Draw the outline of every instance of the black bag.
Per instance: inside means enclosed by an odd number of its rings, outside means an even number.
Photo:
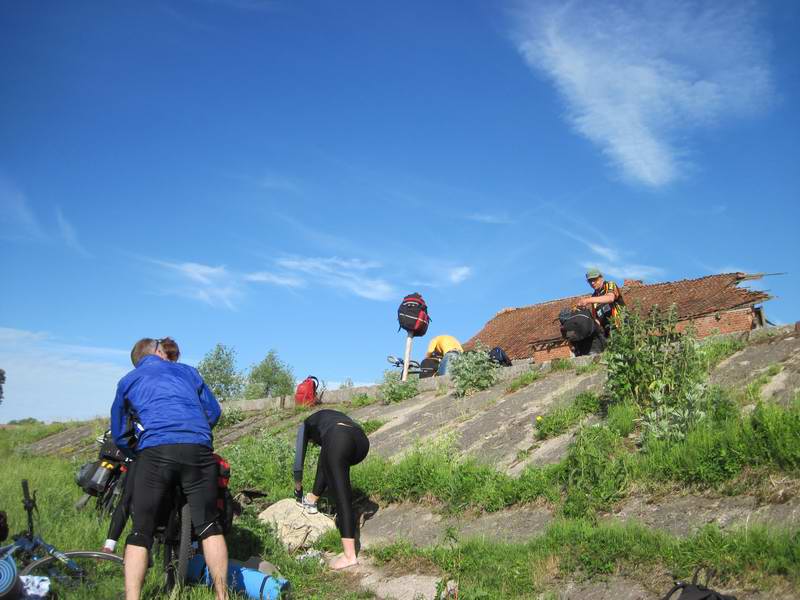
[[[585,308],[579,309],[563,309],[559,314],[559,320],[561,324],[561,335],[571,343],[579,342],[592,336],[595,332],[597,326],[590,310]]]
[[[0,511],[0,542],[3,542],[8,537],[9,531],[6,513],[4,511]]]
[[[413,293],[406,296],[403,300],[398,309],[398,317],[399,327],[409,333],[414,337],[419,337],[424,336],[427,331],[430,320],[427,310],[427,306],[421,295],[417,293]]]
[[[433,376],[437,373],[441,359],[441,357],[436,357],[432,356],[424,359],[421,361],[419,369],[420,370],[419,377],[420,379],[424,378],[428,378]]]
[[[102,459],[121,463],[125,461],[125,456],[116,445],[110,435],[108,433],[104,438],[100,450],[99,458]]]
[[[489,356],[491,360],[499,365],[505,367],[509,367],[513,365],[511,361],[505,352],[500,346],[496,346],[489,352]]]
[[[100,469],[105,469],[101,464],[103,462],[99,460],[87,463],[81,466],[75,477],[75,480],[78,486],[87,494],[91,496],[98,496],[102,490],[99,490],[93,479]]]
[[[676,582],[675,586],[667,593],[662,600],[670,600],[676,591],[682,591],[676,600],[737,600],[735,596],[722,594],[714,590],[707,587],[708,581],[708,573],[707,571],[706,586],[697,583],[698,576],[700,569],[695,572],[692,583],[680,582]]]

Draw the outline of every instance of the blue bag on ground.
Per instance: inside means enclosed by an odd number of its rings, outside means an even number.
[[[228,585],[230,589],[244,594],[249,598],[255,600],[278,600],[281,596],[281,592],[288,588],[288,581],[283,578],[276,578],[251,568],[245,567],[239,562],[230,560],[228,568]],[[189,562],[187,573],[187,580],[193,583],[202,583],[208,586],[212,586],[212,580],[204,559],[203,555],[197,554]]]

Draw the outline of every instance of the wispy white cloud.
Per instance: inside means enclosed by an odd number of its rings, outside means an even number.
[[[9,241],[47,241],[48,237],[31,207],[27,198],[20,190],[4,177],[0,176],[0,238]]]
[[[276,264],[289,272],[307,274],[311,282],[318,282],[329,287],[343,290],[360,297],[372,300],[388,300],[398,296],[395,287],[381,277],[369,274],[382,265],[374,261],[366,261],[359,259],[344,259],[337,257],[322,258],[306,257],[285,257],[277,260]]]
[[[243,278],[245,281],[257,283],[267,283],[285,287],[304,287],[307,283],[301,278],[289,275],[282,275],[264,271],[245,274]]]
[[[243,293],[240,277],[236,274],[231,272],[224,266],[213,266],[192,262],[175,262],[160,260],[149,261],[161,267],[167,276],[167,286],[164,292],[197,300],[205,303],[213,307],[221,307],[233,310]]]
[[[690,0],[627,2],[561,2],[537,0],[523,3],[515,14],[514,39],[527,64],[551,79],[567,103],[566,118],[574,130],[602,148],[603,153],[630,179],[651,186],[662,186],[678,178],[686,170],[688,150],[682,141],[695,128],[719,123],[727,118],[751,115],[769,103],[773,91],[766,56],[767,35],[760,31],[756,3],[747,1],[713,3]]]
[[[633,279],[647,281],[651,282],[662,277],[665,271],[662,268],[648,265],[644,265],[633,263],[613,263],[597,262],[593,263],[588,261],[581,264],[586,269],[596,267],[606,276],[610,276],[622,279]]]
[[[454,284],[458,284],[462,282],[471,276],[472,272],[471,267],[467,266],[461,266],[450,269],[447,275],[449,281]]]
[[[0,328],[0,365],[6,372],[7,381],[4,387],[4,398],[0,407],[0,422],[29,417],[45,420],[61,420],[84,419],[100,415],[108,415],[118,380],[131,368],[128,350],[89,346],[62,341],[48,333],[9,328]]]
[[[587,260],[579,262],[583,269],[598,268],[603,274],[625,279],[632,279],[653,280],[664,276],[665,270],[660,267],[640,264],[626,260],[625,257],[631,254],[627,252],[623,252],[611,246],[606,242],[600,244],[574,232],[551,224],[551,228],[565,236],[578,242],[584,246],[597,258],[593,261]],[[576,221],[574,225],[578,226]]]
[[[491,225],[505,225],[513,223],[512,219],[506,214],[478,213],[474,213],[464,217],[468,220]]]
[[[91,255],[79,241],[76,230],[63,214],[63,213],[59,206],[56,210],[56,216],[57,222],[61,236],[68,247],[74,250],[79,254],[85,257],[90,257]]]

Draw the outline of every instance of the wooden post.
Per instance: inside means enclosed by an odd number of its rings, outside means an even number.
[[[407,338],[405,350],[404,361],[402,376],[401,381],[407,381],[409,367],[409,363],[411,356],[411,352],[413,336],[409,331]]]

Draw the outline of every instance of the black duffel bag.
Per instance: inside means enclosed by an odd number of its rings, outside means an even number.
[[[559,318],[562,336],[570,342],[575,343],[589,338],[595,333],[597,325],[591,311],[586,308],[578,308],[574,309],[564,309],[560,311]]]

